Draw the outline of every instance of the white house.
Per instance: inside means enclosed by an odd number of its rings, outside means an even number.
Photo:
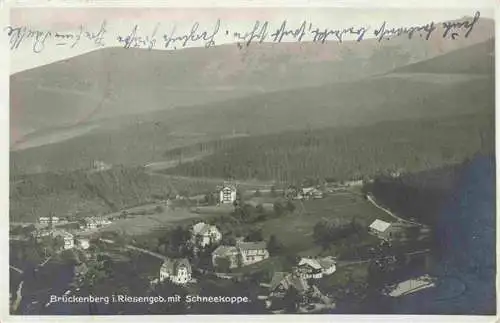
[[[374,235],[383,240],[389,241],[390,240],[401,237],[402,233],[402,225],[398,225],[397,223],[390,223],[382,220],[376,219],[369,227],[369,232]]]
[[[188,283],[191,279],[192,270],[191,266],[189,262],[185,257],[181,259],[167,259],[162,265],[160,269],[159,281],[163,281],[167,279],[176,284],[184,284]]]
[[[236,187],[233,185],[225,185],[220,188],[219,193],[219,203],[222,204],[231,204],[235,202],[236,201],[237,193]]]
[[[269,253],[267,249],[266,242],[264,241],[257,242],[237,242],[236,246],[241,256],[241,261],[243,266],[248,265],[259,262],[268,258],[269,258]]]
[[[64,242],[64,249],[70,249],[74,248],[74,237],[71,233],[59,230],[52,232],[52,237],[54,238],[59,236],[63,238]]]
[[[87,229],[93,229],[107,225],[111,224],[112,223],[109,219],[102,217],[90,217],[85,219],[85,224]]]
[[[52,220],[52,224],[55,224],[59,222],[59,217],[55,217],[56,216],[52,217],[40,217],[39,220],[40,224],[43,224],[48,225]]]
[[[302,196],[307,199],[319,199],[323,198],[323,192],[320,190],[314,187],[305,187],[307,188],[302,188]]]
[[[90,246],[89,240],[85,238],[80,238],[76,241],[78,241],[78,244],[80,248],[85,250],[89,248]]]
[[[222,234],[221,233],[216,226],[207,224],[203,222],[199,222],[193,226],[191,230],[192,236],[192,242],[196,245],[202,247],[216,243],[220,242],[222,238]]]
[[[332,257],[325,257],[323,258],[302,258],[299,262],[297,266],[297,271],[300,276],[306,279],[319,279],[326,275],[332,275],[336,270],[336,260]]]

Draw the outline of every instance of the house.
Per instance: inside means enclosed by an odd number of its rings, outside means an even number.
[[[185,257],[180,259],[166,259],[160,268],[159,281],[169,280],[175,284],[184,284],[188,283],[191,279],[192,270],[191,266],[189,262]]]
[[[391,223],[378,219],[377,219],[369,225],[369,232],[374,235],[380,238],[380,239],[387,240],[389,231],[388,230],[391,225]]]
[[[97,223],[94,218],[87,218],[83,221],[85,222],[85,227],[88,229],[96,229],[97,227]]]
[[[220,242],[222,238],[222,234],[221,233],[216,226],[207,224],[203,222],[199,222],[193,226],[191,230],[192,236],[192,242],[196,245],[202,247],[216,243]]]
[[[39,238],[38,239],[43,237],[50,236],[52,233],[53,232],[49,230],[45,230],[41,229],[43,230],[37,230],[32,232],[32,236],[35,238]]]
[[[52,222],[52,224],[55,224],[59,222],[59,217],[40,217],[39,220],[40,224],[48,225],[49,224]]]
[[[235,186],[233,185],[226,184],[219,189],[219,204],[233,204],[236,200],[237,194],[237,190]]]
[[[91,217],[85,219],[85,226],[89,229],[95,229],[102,226],[107,225],[112,223],[109,219],[102,217]]]
[[[289,186],[285,191],[285,197],[289,199],[302,199],[301,190],[294,186]]]
[[[111,224],[112,222],[108,219],[104,217],[98,217],[94,219],[96,220],[95,221],[98,227],[100,227]]]
[[[85,238],[78,238],[77,241],[77,243],[80,248],[85,250],[89,248],[90,246],[89,240]]]
[[[218,268],[218,260],[222,258],[228,259],[229,263],[229,267],[230,269],[239,267],[240,263],[240,253],[238,249],[234,246],[231,246],[221,245],[215,249],[212,253],[212,263],[214,268]]]
[[[332,257],[326,257],[317,259],[309,258],[302,258],[299,262],[297,266],[297,274],[302,277],[306,279],[319,279],[326,275],[332,275],[336,270],[336,260]]]
[[[382,220],[376,219],[369,227],[369,232],[374,235],[381,239],[386,241],[395,240],[406,240],[411,237],[412,233],[416,239],[421,233],[421,229],[419,225],[409,223],[397,222],[389,223]]]
[[[308,187],[306,188],[302,188],[302,193],[301,195],[306,199],[319,199],[323,198],[323,192],[320,190],[314,187]]]
[[[269,258],[269,253],[267,249],[266,241],[260,241],[258,242],[237,242],[236,246],[241,256],[241,261],[243,266],[248,265],[259,262],[268,258]]]
[[[94,171],[103,171],[107,170],[111,168],[111,166],[102,161],[97,160],[93,160],[91,165],[91,169]]]
[[[297,291],[300,296],[303,296],[309,291],[310,287],[306,280],[298,275],[292,273],[280,272],[275,272],[272,278],[269,289],[269,297],[283,298],[288,290],[292,287]]]
[[[217,259],[224,258],[229,259],[229,268],[234,268],[248,265],[256,263],[269,258],[269,253],[267,249],[265,241],[255,242],[245,242],[240,239],[238,239],[235,246],[230,246],[222,245],[213,251],[212,256],[212,262],[215,268],[217,265]]]
[[[71,249],[74,248],[74,238],[73,234],[70,233],[65,231],[59,230],[52,232],[52,237],[54,238],[58,237],[62,237],[64,244],[63,248],[67,250],[67,249]]]
[[[344,184],[349,187],[359,186],[363,186],[364,182],[363,180],[353,180],[349,181],[346,181]]]

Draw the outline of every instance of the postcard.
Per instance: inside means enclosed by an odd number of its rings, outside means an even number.
[[[144,316],[260,315],[272,320],[290,314],[325,319],[338,316],[391,315],[489,317],[493,322],[496,312],[495,28],[493,8],[475,7],[430,7],[252,6],[184,7],[66,6],[12,7],[1,31],[9,63],[9,156],[8,313],[10,320],[39,317]]]

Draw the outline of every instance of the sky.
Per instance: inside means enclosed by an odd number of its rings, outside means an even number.
[[[138,24],[138,35],[148,35],[158,26],[158,36],[171,32],[175,25],[175,36],[189,32],[195,22],[199,22],[199,30],[210,32],[214,30],[216,22],[220,19],[220,31],[216,38],[216,45],[235,42],[233,32],[245,32],[251,30],[256,21],[269,21],[270,30],[276,30],[285,19],[288,25],[298,28],[304,20],[321,29],[328,28],[333,29],[355,27],[367,27],[373,30],[387,20],[387,27],[419,26],[433,21],[439,22],[471,16],[479,9],[482,17],[493,17],[493,12],[481,8],[438,9],[434,8],[390,9],[372,8],[368,9],[354,8],[285,8],[281,7],[243,8],[51,8],[13,8],[10,12],[10,27],[27,27],[31,30],[65,33],[77,33],[81,24],[91,32],[98,32],[102,23],[106,21],[105,47],[117,46],[121,45],[116,41],[117,36],[127,36],[135,25]],[[10,52],[10,74],[85,53],[100,48],[90,41],[81,41],[73,47],[56,45],[54,41],[48,40],[40,53],[33,52],[33,41],[25,41],[14,51]],[[203,46],[205,42],[192,42],[187,47]],[[9,40],[7,29],[3,29],[3,36]],[[229,36],[223,35],[225,30],[230,31]],[[373,37],[372,33],[367,32],[367,37]],[[303,41],[312,40],[306,36]],[[294,41],[285,37],[284,41]]]

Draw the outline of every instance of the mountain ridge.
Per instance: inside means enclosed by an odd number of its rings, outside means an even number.
[[[305,43],[254,44],[242,50],[233,45],[223,45],[210,48],[189,48],[173,52],[115,48],[99,50],[11,75],[11,143],[19,141],[27,134],[54,127],[76,125],[85,121],[127,115],[146,111],[167,110],[173,107],[190,106],[282,90],[316,86],[341,81],[355,80],[379,73],[387,72],[395,68],[480,42],[491,37],[493,33],[492,22],[481,18],[470,37],[456,40],[437,40],[408,39],[403,36],[381,43],[371,39],[360,42],[353,42],[317,44]]]

